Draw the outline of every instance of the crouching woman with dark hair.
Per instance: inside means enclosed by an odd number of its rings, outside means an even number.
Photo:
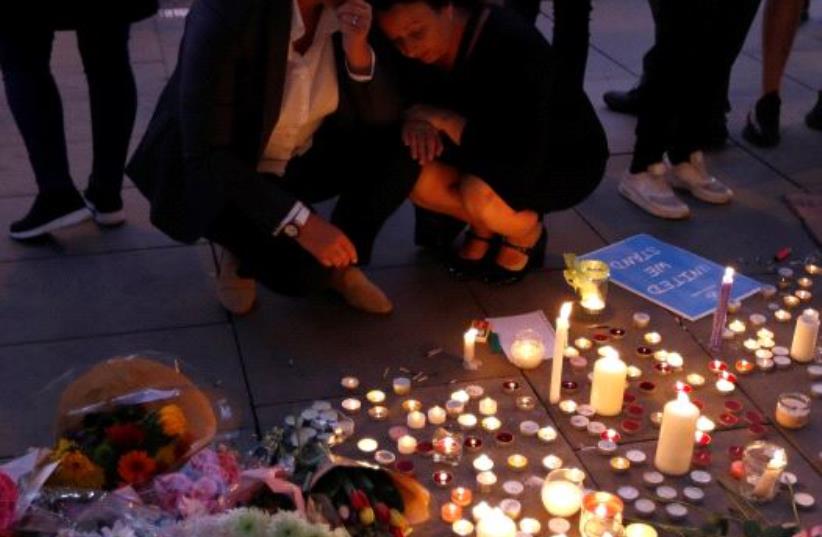
[[[529,270],[542,265],[547,235],[542,223],[544,214],[573,207],[587,197],[602,180],[608,153],[604,131],[589,101],[579,85],[558,75],[554,53],[541,34],[514,14],[489,6],[464,7],[449,0],[371,0],[380,29],[406,59],[400,63],[400,88],[409,97],[402,138],[422,168],[410,198],[420,207],[467,222],[470,227],[462,248],[451,257],[450,269],[456,277],[482,276],[487,282],[500,284],[518,282]]]

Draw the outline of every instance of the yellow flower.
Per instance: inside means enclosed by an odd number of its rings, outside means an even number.
[[[51,461],[58,461],[62,459],[66,454],[75,449],[76,449],[76,445],[72,441],[65,438],[60,438],[57,445],[54,449],[51,455]]]
[[[178,458],[176,445],[173,443],[162,447],[155,453],[154,457],[156,461],[161,468],[170,468],[176,463]]]
[[[50,478],[49,483],[56,486],[67,486],[90,489],[101,489],[104,487],[105,477],[103,469],[93,463],[92,461],[79,451],[72,451],[65,454],[61,460],[57,468]]]
[[[162,428],[164,434],[171,437],[182,436],[187,431],[187,424],[185,416],[181,408],[174,404],[163,406],[159,411],[158,416],[158,420]]]

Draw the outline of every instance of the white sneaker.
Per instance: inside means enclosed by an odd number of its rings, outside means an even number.
[[[690,155],[689,161],[672,166],[672,173],[668,179],[674,188],[690,191],[696,198],[708,203],[717,204],[724,204],[730,202],[733,196],[733,191],[708,172],[702,151],[696,151]]]
[[[690,213],[689,207],[681,200],[675,194],[665,178],[666,168],[665,163],[657,163],[648,167],[646,171],[634,174],[627,171],[619,183],[618,190],[622,195],[651,214],[665,219],[680,219],[687,218]]]

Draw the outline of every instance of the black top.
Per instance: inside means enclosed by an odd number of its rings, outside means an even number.
[[[608,155],[605,134],[589,100],[582,90],[557,77],[556,60],[552,48],[536,28],[525,23],[516,14],[491,6],[472,50],[468,50],[483,7],[470,14],[457,60],[452,70],[448,71],[410,61],[403,62],[401,86],[407,90],[408,104],[422,103],[455,111],[467,119],[460,146],[452,160],[461,170],[483,179],[515,209],[530,208],[544,211],[554,210],[549,198],[556,197],[557,181],[580,176],[583,169],[600,169]]]

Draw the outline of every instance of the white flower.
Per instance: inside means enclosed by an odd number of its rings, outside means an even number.
[[[231,537],[268,537],[271,518],[266,512],[255,508],[242,508],[229,511],[226,515],[222,524],[225,534]]]

